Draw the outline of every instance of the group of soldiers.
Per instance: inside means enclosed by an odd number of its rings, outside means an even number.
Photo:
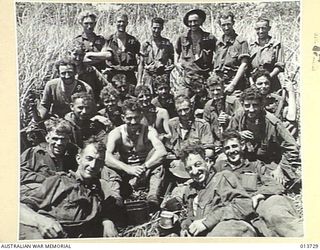
[[[296,140],[298,135],[296,103],[292,79],[281,83],[277,77],[285,68],[281,43],[270,36],[270,21],[264,17],[258,18],[254,25],[258,39],[251,45],[234,30],[234,15],[230,12],[221,13],[217,20],[223,32],[221,39],[200,29],[206,18],[205,11],[194,9],[185,14],[183,22],[188,28],[187,32],[179,37],[174,48],[169,39],[162,37],[161,33],[164,27],[164,19],[156,17],[151,20],[152,37],[141,44],[137,38],[127,33],[128,15],[121,11],[115,14],[116,32],[105,38],[94,33],[97,15],[90,11],[80,12],[78,19],[84,33],[73,39],[60,60],[55,63],[59,77],[46,83],[40,102],[32,105],[33,122],[26,131],[27,137],[21,156],[20,181],[20,239],[96,237],[117,237],[120,228],[125,226],[125,202],[135,190],[145,189],[150,212],[159,210],[179,211],[183,208],[187,210],[187,215],[179,221],[180,229],[175,236],[235,236],[298,237],[303,236],[302,220],[285,193],[299,191],[301,183],[299,174],[300,164],[299,148]]]

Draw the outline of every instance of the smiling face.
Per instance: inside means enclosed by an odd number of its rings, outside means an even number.
[[[82,22],[81,24],[83,28],[84,33],[88,34],[92,34],[94,30],[96,23],[95,19],[93,17],[87,16],[89,17],[84,17]]]
[[[97,178],[99,177],[100,172],[104,165],[104,157],[105,157],[104,153],[98,152],[98,151],[94,144],[88,144],[77,157],[78,168],[77,172],[83,180]]]
[[[193,180],[198,183],[202,183],[205,182],[209,174],[209,168],[207,162],[200,156],[202,155],[190,153],[186,159],[185,162],[185,168],[188,173]]]
[[[140,131],[141,126],[140,122],[142,118],[142,114],[139,112],[138,111],[126,110],[124,114],[122,115],[124,123],[126,124],[127,128],[128,134],[132,134],[130,135],[136,134],[139,129]]]
[[[119,100],[116,96],[112,95],[109,96],[103,100],[103,104],[106,109],[107,110],[111,112],[117,110],[117,104]]]
[[[77,98],[71,105],[70,107],[74,114],[78,120],[82,121],[90,119],[93,115],[95,110],[94,105],[94,104],[92,101],[83,99],[84,98]]]
[[[125,32],[126,30],[126,28],[128,24],[128,19],[123,15],[121,15],[117,17],[116,20],[116,27],[118,32]]]
[[[257,119],[260,115],[262,111],[262,105],[259,100],[244,100],[243,104],[244,112],[245,110],[245,115],[250,119]]]
[[[170,93],[170,87],[167,85],[161,85],[157,87],[156,91],[159,97],[159,98],[164,99],[168,98]]]
[[[67,145],[68,144],[70,140],[68,135],[64,133],[60,133],[55,131],[50,131],[46,136],[46,140],[48,144],[48,148],[51,153],[55,156],[61,156],[65,153]]]
[[[73,65],[60,65],[59,68],[59,75],[63,83],[67,85],[71,85],[74,82],[75,78],[75,69]]]
[[[223,143],[223,149],[228,161],[232,164],[234,165],[238,165],[241,161],[244,147],[239,140],[240,139],[234,138],[230,138]]]
[[[266,96],[270,91],[271,84],[269,80],[266,76],[261,76],[258,78],[257,79],[255,84],[258,90],[260,91],[261,95],[262,95]]]
[[[142,108],[146,108],[150,106],[151,104],[151,94],[144,91],[145,92],[140,92],[137,97],[140,105],[141,105]]]
[[[255,28],[257,35],[259,39],[264,39],[268,37],[268,32],[269,32],[271,28],[268,23],[267,21],[261,20],[262,21],[258,21],[255,25]]]
[[[196,31],[195,30],[199,29],[200,25],[200,19],[198,15],[196,14],[191,14],[190,16],[189,14],[188,21],[188,25],[192,31]]]
[[[224,89],[223,85],[212,85],[214,86],[209,86],[209,91],[212,99],[215,100],[219,100],[219,99],[223,98]]]

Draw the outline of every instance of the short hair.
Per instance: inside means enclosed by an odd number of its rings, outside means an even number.
[[[61,134],[65,134],[69,136],[71,135],[71,130],[72,132],[71,126],[69,122],[62,118],[53,118],[45,121],[44,123],[47,133],[53,132]]]
[[[189,104],[190,105],[191,105],[191,101],[189,97],[187,95],[181,94],[179,95],[177,95],[174,100],[175,100],[175,106],[177,106],[184,102],[188,102]]]
[[[272,79],[269,71],[265,69],[260,69],[256,70],[252,75],[252,78],[255,83],[257,79],[263,76],[267,78],[271,84]]]
[[[151,20],[151,24],[155,23],[159,23],[163,28],[164,23],[164,19],[163,19],[159,17],[156,17]]]
[[[79,149],[79,154],[81,155],[82,153],[88,145],[93,145],[100,155],[101,154],[105,155],[106,150],[106,146],[104,142],[96,136],[92,136],[83,142],[83,147]]]
[[[61,66],[65,66],[69,65],[72,66],[74,70],[76,69],[76,65],[74,61],[68,56],[64,56],[64,57],[57,61],[56,60],[55,67],[59,73],[59,67]]]
[[[142,113],[142,110],[136,99],[137,98],[131,98],[126,100],[125,100],[122,106],[122,111],[124,115],[127,111],[129,111],[135,112]]]
[[[118,100],[119,96],[119,92],[116,89],[112,88],[108,87],[110,86],[105,86],[102,90],[101,89],[100,98],[102,101],[107,100],[112,96],[116,97]]]
[[[184,162],[186,162],[186,160],[190,154],[197,154],[201,156],[204,160],[206,158],[205,155],[205,149],[203,145],[201,144],[188,144],[184,146],[183,146],[181,150],[180,151],[179,155],[180,159]]]
[[[213,86],[219,85],[224,86],[225,82],[225,78],[221,77],[214,73],[207,79],[207,81],[206,82],[208,87]]]
[[[71,103],[73,103],[78,99],[80,98],[87,102],[89,102],[95,104],[95,101],[93,95],[89,93],[85,92],[76,92],[78,93],[74,93],[71,97]]]
[[[224,11],[220,13],[219,12],[218,19],[218,24],[221,25],[221,19],[228,19],[230,17],[233,23],[234,23],[234,14],[230,11]]]
[[[227,140],[234,139],[238,139],[240,143],[242,140],[241,136],[239,132],[233,129],[228,129],[223,132],[221,136],[221,141],[223,145]]]
[[[81,25],[82,23],[84,18],[89,17],[93,19],[94,19],[95,22],[97,18],[97,17],[96,13],[92,11],[86,10],[81,12],[80,12],[78,16],[78,21]]]
[[[127,76],[125,74],[119,73],[121,74],[117,74],[112,77],[111,81],[114,86],[115,82],[123,82],[128,83],[127,80]]]
[[[257,19],[256,23],[259,22],[267,22],[267,25],[270,26],[270,19],[269,19],[265,16],[259,16]]]
[[[137,87],[136,85],[135,91],[135,93],[134,91],[136,97],[140,94],[142,93],[143,94],[151,95],[151,91],[150,91],[149,87],[148,87],[144,85],[138,85]]]
[[[86,48],[84,44],[85,43],[83,43],[79,41],[76,40],[72,41],[72,42],[68,44],[66,48],[68,53],[76,52],[80,53],[79,52],[82,54],[85,54],[86,52]]]
[[[160,76],[156,76],[153,81],[153,82],[155,86],[155,88],[157,88],[161,86],[165,86],[169,88],[170,88],[169,78],[165,75],[158,75]]]
[[[115,21],[116,21],[118,17],[122,17],[126,19],[127,23],[128,21],[128,16],[126,12],[122,10],[120,11],[119,11],[116,13],[114,19],[115,17]]]
[[[263,103],[263,97],[260,92],[256,87],[253,86],[244,90],[240,97],[241,102],[244,102],[246,100],[257,100],[261,103]]]

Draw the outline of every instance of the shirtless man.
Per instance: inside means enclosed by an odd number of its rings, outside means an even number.
[[[151,102],[151,94],[150,89],[146,86],[140,86],[142,85],[136,87],[135,94],[138,99],[139,104],[142,109],[144,117],[143,116],[142,122],[143,124],[148,125],[154,127],[157,131],[159,135],[160,140],[164,140],[166,138],[170,138],[170,134],[171,135],[168,123],[169,121],[169,115],[167,110],[163,108],[161,108],[154,106]]]
[[[161,162],[167,153],[164,146],[159,139],[156,130],[150,126],[142,125],[140,122],[142,118],[142,111],[135,100],[126,100],[122,108],[123,110],[123,119],[125,124],[119,126],[112,130],[108,136],[106,156],[106,165],[118,172],[122,179],[122,187],[121,192],[123,199],[130,195],[130,189],[136,187],[148,178],[149,180],[149,190],[147,199],[150,203],[158,205],[159,204],[158,197],[163,177],[163,169]],[[119,159],[114,155],[115,151],[119,153],[120,157]]]

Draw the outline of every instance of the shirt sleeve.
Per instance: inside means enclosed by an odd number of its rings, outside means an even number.
[[[205,145],[206,148],[212,148],[213,146],[214,141],[213,136],[211,131],[210,126],[208,122],[204,122],[202,129],[201,138],[201,143]]]
[[[50,85],[48,83],[45,85],[45,89],[44,89],[42,98],[40,102],[40,106],[41,105],[47,109],[49,110],[53,101],[52,95],[50,90]]]
[[[250,58],[249,49],[248,42],[244,40],[241,43],[240,49],[240,53],[238,57],[239,61],[240,61],[244,58],[250,59],[248,58]]]
[[[278,67],[280,70],[280,72],[284,72],[285,66],[284,58],[284,54],[283,49],[280,43],[278,43],[275,49],[276,51],[276,60],[277,60],[275,64],[275,67]]]
[[[181,38],[179,37],[176,43],[175,49],[177,54],[180,55],[182,51],[181,46]]]

